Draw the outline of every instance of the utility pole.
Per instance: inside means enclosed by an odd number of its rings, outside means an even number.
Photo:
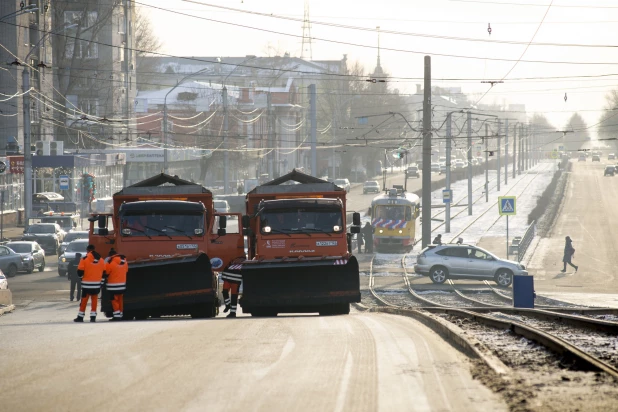
[[[498,118],[498,126],[497,147],[497,190],[499,193],[500,189],[500,183],[501,155],[501,127],[502,125],[500,120]]]
[[[489,195],[488,197],[489,187],[488,172],[489,168],[488,161],[489,161],[488,142],[488,136],[489,138],[488,130],[489,124],[485,123],[485,175],[486,179],[485,184],[485,190],[486,204],[489,200]]]
[[[224,194],[228,194],[229,178],[229,163],[228,142],[228,130],[229,125],[228,120],[228,99],[227,88],[224,84],[223,89],[223,99],[224,121],[224,140],[223,144],[224,148]]]
[[[520,124],[519,145],[518,171],[518,175],[521,175],[523,164],[523,160],[522,162],[523,156],[523,130],[523,124]]]
[[[269,180],[274,178],[272,156],[274,144],[273,133],[273,116],[272,109],[271,94],[269,89],[267,96],[268,127],[268,134],[267,143],[268,147],[266,156],[267,168],[269,176]]]
[[[472,214],[472,203],[473,205],[472,196],[472,173],[471,162],[472,158],[471,154],[472,146],[472,128],[471,124],[472,120],[472,113],[468,111],[467,116],[467,149],[468,171],[468,213],[470,217]]]
[[[451,164],[451,160],[452,128],[451,124],[452,118],[452,112],[447,113],[446,126],[446,190],[450,192],[450,184],[451,172],[450,168]],[[445,205],[445,233],[450,233],[450,211],[451,203],[447,202]],[[452,201],[452,195],[450,200]]]
[[[424,88],[423,111],[423,142],[422,151],[423,155],[422,188],[422,247],[424,248],[430,243],[431,231],[431,60],[430,56],[424,56]]]
[[[336,174],[335,155],[335,143],[337,126],[336,121],[336,108],[337,107],[333,106],[332,128],[332,178],[335,179],[337,178]]]
[[[24,128],[24,195],[24,227],[26,230],[29,226],[29,218],[31,217],[33,192],[31,141],[30,101],[29,88],[30,90],[29,73],[29,68],[26,66],[23,71],[23,78],[22,82],[23,92],[23,106],[24,114],[23,118]]]
[[[317,143],[316,139],[317,129],[317,121],[316,98],[316,84],[312,84],[308,86],[310,101],[310,118],[311,150],[311,169],[313,177],[318,177],[317,165],[316,148]]]
[[[504,168],[505,168],[504,172],[505,176],[505,186],[508,185],[508,165],[509,161],[508,156],[509,151],[508,150],[508,143],[509,145],[508,138],[508,131],[509,127],[508,123],[508,119],[505,119],[505,162]]]
[[[512,178],[515,179],[516,177],[516,171],[517,151],[517,123],[512,127],[514,127],[513,148],[513,164],[512,162],[513,167],[512,174]]]
[[[130,87],[132,80],[130,58],[130,48],[133,47],[133,31],[128,29],[130,28],[129,22],[132,21],[131,11],[132,11],[129,0],[123,0],[124,14],[124,29],[125,33],[124,50],[122,51],[124,54],[124,61],[125,83],[124,85],[125,89],[124,96],[125,94],[126,118],[126,138],[128,143],[130,137],[131,111],[131,105],[129,93]]]

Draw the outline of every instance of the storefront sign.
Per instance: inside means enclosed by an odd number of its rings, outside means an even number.
[[[160,149],[142,149],[136,150],[127,151],[126,156],[126,162],[164,162],[164,150]]]
[[[7,157],[9,164],[9,172],[12,174],[23,174],[24,172],[24,157],[22,156],[7,156]]]

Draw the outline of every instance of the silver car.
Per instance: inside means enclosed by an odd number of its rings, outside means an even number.
[[[14,277],[17,273],[23,266],[22,260],[22,256],[11,249],[5,246],[0,246],[0,270],[8,277]]]
[[[416,273],[430,277],[433,282],[439,284],[443,283],[448,279],[461,279],[494,280],[499,286],[508,287],[513,283],[513,275],[528,275],[524,265],[517,262],[501,259],[481,248],[469,245],[446,244],[437,246],[430,246],[421,251],[414,267]]]
[[[75,258],[75,253],[81,253],[84,258],[87,252],[86,250],[89,243],[88,239],[79,239],[73,241],[68,245],[63,254],[59,257],[58,262],[58,276],[64,276],[67,274],[69,262]]]
[[[22,267],[18,270],[25,271],[29,274],[33,272],[37,268],[39,272],[43,272],[45,267],[45,252],[37,242],[25,241],[14,241],[6,244],[6,246],[21,256],[22,260]]]

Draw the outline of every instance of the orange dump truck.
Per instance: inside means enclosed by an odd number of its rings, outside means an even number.
[[[219,306],[217,278],[213,271],[221,270],[233,260],[245,257],[243,238],[239,224],[240,214],[214,213],[212,192],[201,186],[164,173],[125,188],[113,196],[114,210],[113,215],[107,214],[92,215],[90,227],[90,241],[102,256],[106,256],[112,247],[119,253],[126,256],[129,264],[124,302],[124,317],[143,319],[149,316],[178,315],[188,315],[199,318],[216,316]],[[104,292],[102,310],[111,317],[112,307]]]
[[[289,174],[257,187],[247,194],[247,215],[243,216],[243,225],[248,238],[248,258],[241,263],[233,264],[230,269],[241,273],[243,281],[241,304],[244,313],[250,313],[254,316],[271,316],[281,313],[318,312],[322,314],[348,314],[350,302],[360,302],[359,265],[351,250],[351,234],[346,233],[346,192],[332,183],[309,176],[295,170]],[[360,215],[354,212],[351,230],[356,234],[360,229]]]

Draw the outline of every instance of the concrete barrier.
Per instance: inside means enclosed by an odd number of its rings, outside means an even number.
[[[4,290],[0,290],[0,304],[10,306],[8,305],[12,305],[12,295],[11,290],[8,289]]]

